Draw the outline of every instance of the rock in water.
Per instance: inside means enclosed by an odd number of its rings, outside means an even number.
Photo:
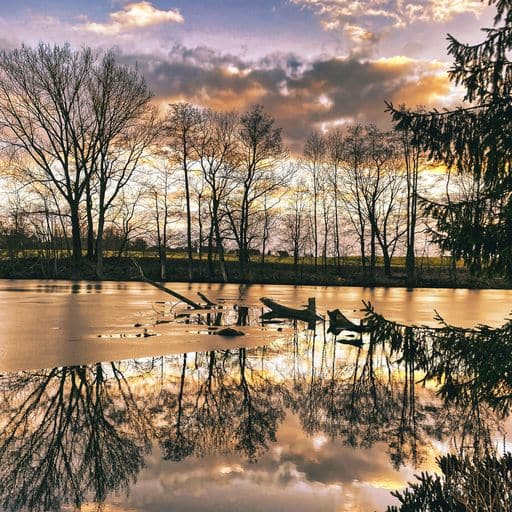
[[[244,332],[228,327],[226,327],[215,332],[216,335],[232,337],[240,336],[244,336],[245,334]]]

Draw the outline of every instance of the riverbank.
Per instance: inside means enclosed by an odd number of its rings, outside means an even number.
[[[407,287],[405,269],[400,266],[392,267],[392,276],[386,276],[382,267],[377,267],[374,281],[364,275],[361,267],[354,263],[343,264],[338,272],[333,264],[325,268],[303,263],[295,270],[293,264],[276,262],[254,263],[250,278],[241,278],[236,261],[228,261],[226,265],[230,283],[265,284],[355,286]],[[73,268],[69,259],[49,260],[28,257],[22,258],[0,260],[0,278],[25,279],[52,279],[97,280],[94,264],[84,259],[79,268]],[[512,283],[500,277],[476,277],[463,268],[457,268],[455,279],[446,267],[438,265],[426,265],[422,263],[417,272],[416,287],[486,289],[512,289]],[[123,281],[140,280],[140,275],[130,258],[105,258],[103,280]],[[187,261],[183,258],[173,258],[168,261],[166,281],[187,282]],[[221,282],[220,273],[209,276],[207,263],[204,259],[194,261],[193,282]],[[159,280],[160,275],[159,261],[153,257],[140,257],[136,259],[150,279]]]

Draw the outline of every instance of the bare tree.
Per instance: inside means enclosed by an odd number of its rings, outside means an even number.
[[[362,181],[367,155],[367,147],[364,127],[361,125],[356,125],[349,128],[345,140],[344,156],[343,160],[345,192],[343,198],[350,220],[358,235],[361,263],[365,275],[367,271],[366,252],[366,234],[368,220],[362,190]]]
[[[143,231],[143,227],[147,227],[147,219],[148,215],[140,211],[140,206],[142,198],[148,193],[144,186],[136,184],[135,189],[127,193],[127,189],[123,189],[118,196],[115,205],[110,211],[109,220],[111,233],[117,238],[118,244],[113,248],[116,252],[117,258],[121,258],[123,252],[127,253],[129,245],[135,237]]]
[[[404,176],[402,172],[402,161],[396,138],[391,134],[379,131],[375,126],[370,126],[366,128],[367,147],[367,159],[364,171],[361,175],[361,187],[370,228],[370,279],[375,280],[377,243],[380,247],[384,261],[385,275],[391,275],[391,258],[398,241],[405,232],[401,210],[401,203],[398,198],[399,194],[403,193]]]
[[[339,272],[341,263],[341,258],[340,219],[340,214],[339,210],[340,198],[340,171],[342,167],[344,147],[344,140],[341,130],[337,129],[328,134],[326,146],[326,158],[330,171],[328,175],[332,185],[333,197],[334,223],[334,253],[336,261],[336,267]]]
[[[407,185],[407,193],[406,197],[407,205],[407,224],[406,247],[406,264],[407,280],[408,286],[414,286],[416,274],[415,263],[415,244],[417,217],[418,183],[419,172],[420,148],[418,144],[413,144],[412,135],[408,130],[403,130],[401,136],[406,173]]]
[[[322,134],[316,132],[312,132],[305,142],[304,152],[305,162],[305,171],[309,174],[312,183],[313,231],[314,253],[314,266],[317,267],[319,241],[318,226],[318,212],[319,198],[322,176],[322,169],[325,163],[326,143],[325,139]]]
[[[237,181],[238,187],[237,192],[230,197],[227,202],[227,212],[229,219],[238,248],[240,270],[242,277],[246,277],[250,262],[249,253],[251,238],[251,224],[256,206],[263,197],[279,187],[282,177],[278,174],[278,169],[285,156],[282,143],[281,129],[274,127],[274,119],[264,111],[262,105],[257,105],[241,116],[238,132],[238,163],[234,177]]]
[[[269,241],[271,241],[271,233],[274,229],[278,220],[278,216],[277,207],[281,201],[285,191],[279,191],[280,193],[276,190],[276,193],[271,194],[267,193],[264,194],[261,202],[261,209],[259,213],[261,229],[261,256],[260,261],[262,265],[265,263],[265,257]]]
[[[88,102],[87,89],[95,59],[89,48],[74,52],[68,45],[51,47],[42,43],[34,49],[24,46],[19,49],[0,52],[0,141],[14,149],[24,163],[27,156],[30,165],[23,169],[29,179],[52,183],[58,193],[68,204],[71,216],[73,259],[76,264],[81,257],[80,203],[90,178],[89,160],[95,149],[95,144],[90,139],[90,128],[95,124]]]
[[[304,251],[308,241],[309,235],[309,224],[307,221],[309,188],[303,179],[300,179],[296,185],[291,189],[287,197],[287,202],[283,217],[283,241],[285,246],[292,252],[295,278],[298,274],[298,265],[300,256]]]
[[[175,103],[170,105],[167,121],[166,132],[168,136],[169,145],[173,153],[173,157],[182,169],[184,174],[184,179],[186,206],[187,255],[188,263],[188,277],[191,282],[193,275],[193,257],[191,204],[190,183],[189,185],[191,167],[194,160],[193,141],[196,130],[200,122],[201,117],[198,109],[188,103]]]
[[[221,207],[234,187],[234,183],[231,176],[233,167],[236,163],[237,153],[237,138],[238,116],[234,113],[220,113],[209,110],[202,112],[200,128],[193,143],[201,169],[203,177],[208,186],[210,198],[210,206],[211,220],[208,255],[209,271],[212,276],[213,268],[212,239],[215,238],[215,245],[218,256],[222,281],[227,282],[227,275],[224,256],[224,246],[221,234],[221,225],[223,212]]]
[[[94,114],[96,150],[92,156],[92,170],[98,193],[97,204],[98,214],[95,247],[98,278],[103,276],[103,236],[106,212],[112,205],[118,194],[129,181],[140,164],[143,156],[156,136],[156,110],[149,106],[151,95],[143,78],[137,70],[118,65],[113,52],[108,52],[94,71],[90,87],[91,102]]]
[[[107,52],[101,59],[87,48],[75,52],[67,45],[60,47],[41,44],[34,49],[24,46],[19,49],[0,52],[0,141],[13,150],[19,168],[28,182],[39,182],[51,187],[67,204],[70,214],[74,263],[78,263],[82,253],[82,229],[81,209],[84,196],[86,201],[88,252],[92,256],[94,195],[97,191],[98,220],[95,243],[98,260],[98,276],[102,275],[102,242],[105,214],[122,187],[129,181],[144,150],[151,140],[152,131],[147,128],[154,122],[154,115],[150,117],[151,121],[143,127],[138,121],[145,116],[151,96],[139,71],[117,64],[113,52]]]
[[[149,196],[155,224],[156,246],[157,246],[160,265],[160,279],[165,280],[167,276],[167,264],[166,266],[169,232],[172,199],[171,195],[176,184],[176,180],[174,175],[175,169],[169,159],[163,158],[156,158],[153,162],[153,183],[149,190]]]

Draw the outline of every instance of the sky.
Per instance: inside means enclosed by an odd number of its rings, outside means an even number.
[[[450,33],[466,43],[481,40],[480,28],[491,26],[494,10],[478,0],[144,0],[0,0],[0,48],[13,48],[23,43],[33,45],[41,41],[60,44],[68,42],[74,47],[90,46],[99,50],[115,48],[121,62],[139,66],[155,96],[155,102],[162,106],[174,101],[189,101],[198,105],[224,110],[245,110],[260,102],[274,116],[289,148],[298,151],[311,130],[326,130],[356,123],[374,123],[383,128],[391,126],[389,116],[385,111],[385,100],[410,106],[449,107],[460,101],[460,92],[449,83],[446,73],[450,61],[446,54],[446,34]]]

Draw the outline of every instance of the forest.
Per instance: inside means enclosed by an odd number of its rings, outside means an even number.
[[[130,257],[151,259],[154,277],[230,281],[280,280],[279,265],[287,268],[289,279],[304,283],[308,275],[343,281],[351,267],[365,284],[375,284],[396,275],[400,284],[417,285],[423,273],[431,274],[433,265],[443,269],[444,285],[455,285],[461,272],[480,283],[493,277],[506,287],[512,274],[511,87],[512,10],[506,1],[498,1],[494,27],[486,30],[483,42],[470,46],[449,35],[450,81],[466,90],[461,105],[451,110],[428,110],[422,107],[382,105],[390,114],[390,126],[384,129],[373,125],[341,125],[329,131],[312,129],[300,152],[287,149],[285,135],[270,112],[258,104],[243,112],[217,111],[182,101],[158,106],[139,69],[121,64],[114,50],[101,53],[85,48],[77,50],[68,45],[25,47],[0,52],[0,132],[2,205],[0,215],[1,272],[4,277],[47,277],[74,276],[112,277],[111,270],[123,260],[128,273]]]

